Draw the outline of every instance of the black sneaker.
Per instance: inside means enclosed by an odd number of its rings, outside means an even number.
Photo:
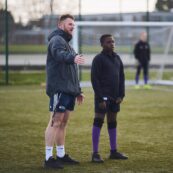
[[[109,158],[115,160],[113,159],[122,160],[126,160],[129,158],[123,154],[116,151],[111,151]]]
[[[57,156],[57,160],[61,163],[64,164],[75,165],[79,164],[79,162],[73,159],[67,154],[65,154],[63,158],[61,158]]]
[[[52,157],[50,157],[47,161],[45,160],[44,164],[44,168],[50,168],[59,169],[63,169],[63,168],[62,164]]]
[[[104,162],[99,153],[95,152],[92,154],[92,162],[97,163],[103,163]]]

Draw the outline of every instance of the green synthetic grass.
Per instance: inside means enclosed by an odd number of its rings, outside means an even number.
[[[10,71],[9,74],[9,84],[12,85],[26,85],[30,84],[28,85],[39,84],[44,83],[46,79],[46,76],[44,71],[36,71],[32,72],[26,71],[28,72],[23,71],[19,72],[21,71]],[[1,74],[0,84],[1,84],[5,83],[5,74]]]
[[[44,53],[45,54],[47,50],[47,49],[46,45],[9,45],[9,53],[12,54],[40,54]],[[3,53],[5,53],[5,46],[1,45],[0,47],[0,51],[1,55]]]
[[[124,72],[125,70],[125,76],[126,80],[134,80],[136,72],[136,70],[125,69]],[[163,74],[163,80],[173,80],[173,71],[171,70],[165,70]],[[83,70],[82,73],[82,81],[90,81],[91,77],[90,79],[90,70]],[[150,78],[151,80],[155,80],[157,79],[158,71],[159,70],[150,70],[150,74],[149,72]],[[142,80],[143,79],[143,75],[141,71],[140,79]]]
[[[106,163],[98,165],[90,163],[91,155],[91,133],[93,118],[93,92],[91,88],[85,88],[83,89],[86,96],[85,103],[81,106],[76,106],[75,112],[71,116],[67,130],[66,145],[66,151],[82,163],[78,166],[67,166],[62,170],[44,170],[42,166],[44,158],[44,132],[49,118],[48,107],[48,98],[45,94],[45,89],[38,86],[1,86],[0,89],[0,173],[42,173],[46,172],[73,173],[155,173],[173,173],[173,135],[172,131],[173,127],[173,118],[172,114],[173,110],[173,87],[163,87],[153,86],[153,90],[135,90],[132,88],[126,88],[126,97],[121,107],[121,111],[118,116],[118,145],[119,151],[126,153],[130,158],[126,161],[112,161],[107,159],[109,152],[109,145],[106,124],[105,122],[101,133],[100,144],[100,152]]]
[[[29,85],[45,83],[46,78],[45,71],[31,71],[33,72],[25,71],[10,71],[9,74],[9,84],[12,85]],[[134,80],[135,72],[135,70],[131,70],[125,69],[125,72],[126,80]],[[163,79],[166,80],[173,80],[173,71],[169,70],[165,70],[163,75]],[[90,81],[90,70],[82,70],[82,81]],[[153,70],[151,70],[150,75],[150,80],[158,78],[157,77],[157,71]],[[5,83],[5,75],[4,73],[0,73],[0,85],[6,84]],[[141,80],[142,78],[142,73],[141,75]]]
[[[46,44],[44,45],[9,45],[9,53],[12,54],[45,54],[47,52],[47,48]],[[101,46],[97,45],[82,45],[81,49],[83,53],[97,53],[101,51]],[[116,47],[116,51],[120,53],[128,53],[128,54],[133,52],[133,46],[135,45],[125,46],[117,45]],[[161,47],[153,47],[152,49],[152,53],[163,53],[165,48]],[[5,52],[5,47],[4,45],[0,45],[0,54],[6,53]],[[169,52],[172,53],[173,53],[173,49],[171,48]]]

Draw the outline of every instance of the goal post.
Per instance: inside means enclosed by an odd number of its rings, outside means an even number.
[[[75,26],[74,34],[72,42],[73,45],[75,50],[78,52],[79,50],[78,39],[79,39],[78,35],[79,37],[79,27],[82,26],[80,27],[85,27],[89,26],[89,27],[93,26],[94,28],[94,26],[105,27],[116,26],[114,27],[118,26],[125,27],[131,26],[129,27],[173,27],[173,22],[122,22],[106,21],[77,21]]]
[[[133,55],[133,50],[134,44],[138,41],[140,32],[149,30],[149,41],[151,48],[151,66],[157,67],[156,71],[157,75],[153,81],[155,83],[162,81],[165,68],[171,64],[173,65],[173,22],[133,22],[125,21],[121,22],[109,21],[77,21],[76,24],[73,37],[72,44],[77,53],[81,50],[84,55],[87,56],[87,66],[91,66],[92,59],[101,49],[99,45],[99,39],[102,34],[111,34],[115,36],[116,42],[116,47],[118,54],[123,55],[122,58],[124,64],[127,65],[135,66],[135,62]],[[79,38],[81,44],[79,46]],[[79,35],[79,30],[81,34]],[[81,45],[81,49],[79,49]]]

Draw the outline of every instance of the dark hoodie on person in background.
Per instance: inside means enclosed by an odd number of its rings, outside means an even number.
[[[135,58],[139,61],[141,65],[147,65],[149,63],[150,59],[150,47],[148,43],[146,42],[144,42],[140,40],[136,43],[134,50],[134,54]]]

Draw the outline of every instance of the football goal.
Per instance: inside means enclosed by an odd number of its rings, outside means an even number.
[[[124,22],[102,21],[81,21],[76,23],[73,40],[72,41],[73,46],[76,51],[82,53],[87,57],[86,62],[87,67],[90,67],[92,62],[93,57],[101,50],[99,39],[102,34],[112,34],[115,38],[116,52],[120,55],[123,62],[126,68],[134,69],[136,63],[133,55],[133,51],[135,43],[139,40],[139,36],[142,31],[146,31],[148,34],[148,39],[150,44],[151,50],[151,57],[150,68],[155,70],[155,74],[150,81],[153,84],[173,85],[173,78],[168,80],[163,80],[163,75],[166,70],[170,71],[173,66],[173,22]]]

